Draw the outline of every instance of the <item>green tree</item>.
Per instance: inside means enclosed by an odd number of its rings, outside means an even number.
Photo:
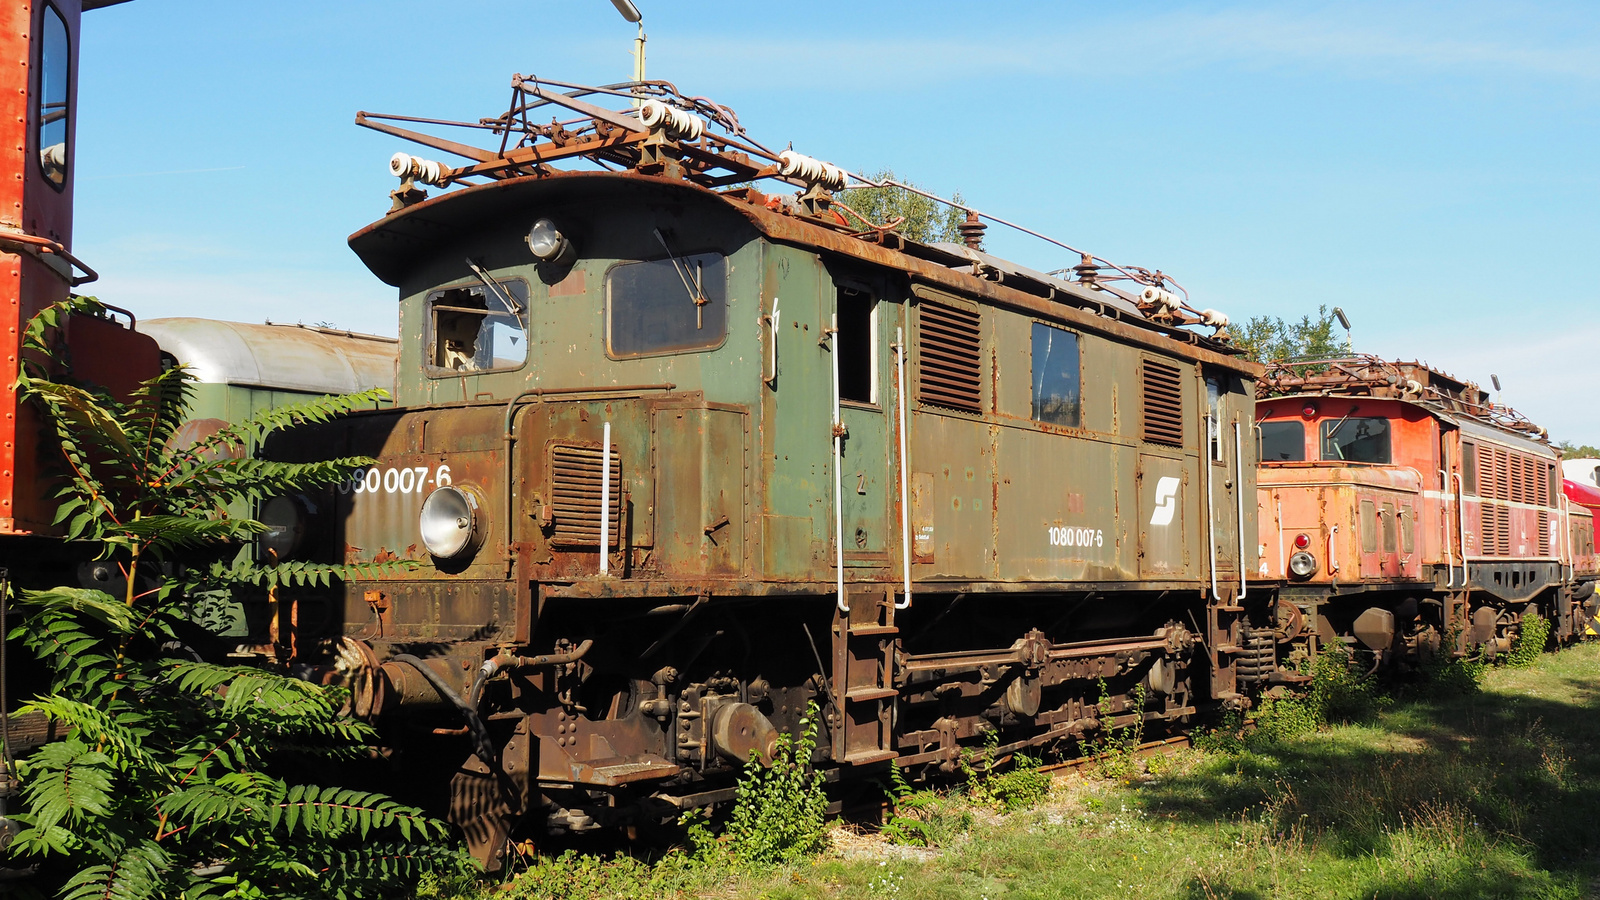
[[[893,229],[912,240],[924,243],[947,242],[961,242],[962,238],[958,228],[967,216],[963,210],[937,202],[896,186],[854,188],[838,192],[835,198],[875,225],[888,225],[900,220]],[[899,177],[889,168],[867,175],[871,181],[881,182],[886,179],[920,186]],[[952,198],[958,205],[964,200],[958,191]]]
[[[1589,445],[1574,445],[1569,442],[1564,441],[1556,443],[1556,449],[1561,452],[1562,459],[1577,459],[1600,458],[1600,449]]]
[[[1298,322],[1288,322],[1275,316],[1260,316],[1251,318],[1233,331],[1234,343],[1246,352],[1247,357],[1256,362],[1290,361],[1325,358],[1342,354],[1345,349],[1343,343],[1335,337],[1336,319],[1325,306],[1319,304],[1317,316],[1303,315]]]
[[[39,407],[61,452],[60,521],[71,539],[84,541],[118,566],[127,582],[121,596],[71,586],[22,593],[23,623],[12,631],[52,672],[51,692],[22,708],[60,722],[67,736],[15,761],[26,809],[11,816],[23,829],[0,855],[0,864],[35,867],[69,899],[377,897],[427,871],[459,867],[457,851],[441,843],[447,826],[383,795],[300,782],[293,773],[361,754],[374,735],[368,726],[340,714],[342,692],[261,668],[213,665],[164,653],[182,639],[186,594],[253,584],[325,582],[349,569],[301,563],[256,564],[237,550],[266,526],[225,513],[229,505],[332,484],[369,460],[356,458],[288,465],[213,452],[297,422],[320,421],[379,399],[381,390],[269,410],[186,449],[168,443],[186,414],[192,376],[178,367],[143,383],[126,403],[93,386],[48,379],[39,362],[59,355],[54,344],[62,316],[104,314],[93,298],[74,298],[34,317],[24,335],[25,367],[16,384],[20,394]],[[198,554],[211,561],[186,567],[174,564]]]

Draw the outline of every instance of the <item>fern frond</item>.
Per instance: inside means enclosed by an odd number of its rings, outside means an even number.
[[[333,787],[323,788],[312,785],[298,785],[289,789],[285,799],[267,813],[272,828],[281,826],[286,834],[293,835],[296,831],[329,839],[356,832],[364,839],[373,828],[396,827],[408,841],[414,833],[419,840],[443,836],[446,829],[444,823],[427,816],[419,809],[403,805],[383,795]]]
[[[167,886],[163,877],[170,866],[169,857],[163,849],[153,842],[145,841],[128,848],[110,864],[89,867],[80,871],[63,886],[60,896],[63,900],[141,900],[163,897]]]
[[[19,767],[25,778],[24,795],[34,816],[33,828],[49,829],[59,824],[75,826],[88,816],[107,815],[113,778],[112,761],[108,756],[86,746],[78,739],[69,739],[42,746],[26,760],[19,761]]]
[[[213,449],[224,445],[259,444],[273,431],[299,424],[325,422],[335,417],[355,410],[372,407],[390,396],[387,390],[378,388],[353,394],[329,396],[261,411],[248,419],[225,428],[191,448],[187,453],[191,458],[200,458]]]

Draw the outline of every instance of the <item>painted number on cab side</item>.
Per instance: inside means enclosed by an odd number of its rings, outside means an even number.
[[[407,494],[424,492],[431,482],[436,488],[452,484],[450,466],[442,464],[432,470],[425,466],[394,468],[373,467],[357,470],[337,487],[341,494],[362,493],[398,493]]]

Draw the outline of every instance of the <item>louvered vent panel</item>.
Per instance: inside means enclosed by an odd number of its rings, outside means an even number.
[[[1549,490],[1554,468],[1549,464],[1541,464],[1539,468],[1538,487],[1538,503],[1542,506],[1550,506],[1551,502]]]
[[[554,530],[550,540],[553,544],[570,547],[598,547],[600,542],[600,515],[602,472],[602,455],[599,446],[558,445],[550,446],[549,464],[550,492]],[[610,487],[608,514],[610,519],[608,545],[615,548],[620,542],[622,500],[620,464],[614,446],[611,452]]]
[[[974,413],[982,412],[982,367],[979,314],[975,312],[925,301],[918,306],[919,338],[919,399],[924,403]]]
[[[1507,453],[1501,449],[1492,451],[1493,458],[1494,498],[1507,501],[1510,497],[1509,484],[1509,463]]]
[[[1141,439],[1148,442],[1181,447],[1184,443],[1181,371],[1178,367],[1147,360],[1143,362]]]
[[[1541,510],[1538,514],[1538,556],[1550,556],[1550,514]]]
[[[1510,511],[1509,507],[1495,507],[1496,523],[1496,556],[1511,556],[1511,530]]]
[[[1497,536],[1495,508],[1485,503],[1480,509],[1480,545],[1482,555],[1491,556],[1496,554]]]
[[[1519,455],[1512,453],[1509,457],[1510,487],[1510,499],[1514,502],[1527,502],[1525,490],[1526,485],[1524,459]]]

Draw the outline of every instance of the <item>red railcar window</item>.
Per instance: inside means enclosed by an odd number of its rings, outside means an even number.
[[[1388,464],[1392,462],[1390,422],[1386,418],[1368,417],[1347,417],[1338,420],[1324,421],[1322,425],[1322,447],[1321,456],[1324,461],[1347,461],[1380,464]]]
[[[68,138],[70,132],[70,43],[65,22],[58,11],[50,5],[44,5],[42,13],[39,74],[36,117],[37,141],[41,171],[47,182],[59,189],[65,185],[69,157]]]
[[[1260,460],[1264,462],[1285,461],[1305,461],[1305,432],[1303,423],[1298,421],[1266,421],[1260,423],[1261,444],[1260,453]]]

